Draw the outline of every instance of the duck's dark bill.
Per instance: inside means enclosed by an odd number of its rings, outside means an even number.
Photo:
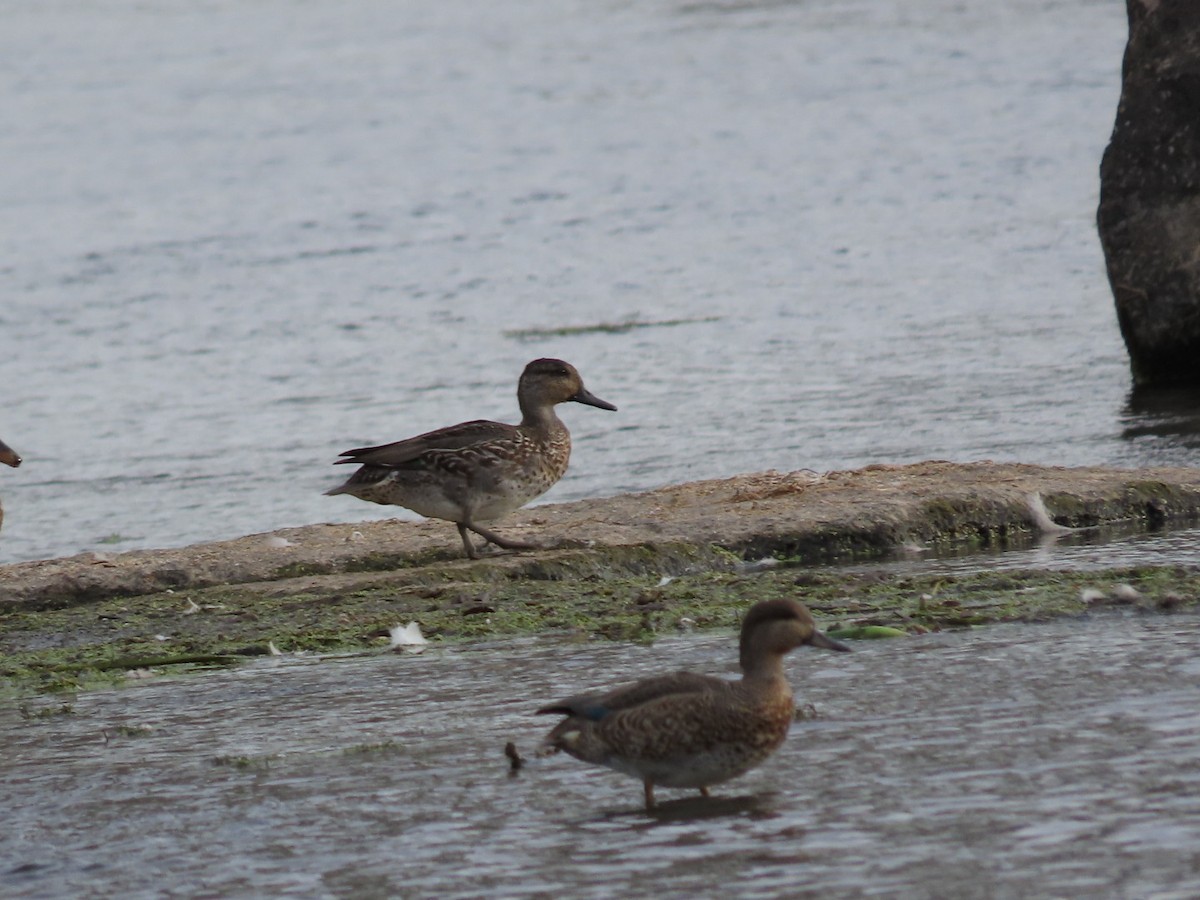
[[[0,440],[0,462],[13,467],[19,466],[22,460],[14,451]]]
[[[617,407],[595,396],[585,389],[582,389],[569,399],[573,401],[611,411],[617,411]]]
[[[851,651],[850,647],[826,635],[819,631],[814,631],[813,635],[809,643],[814,647],[838,651]]]

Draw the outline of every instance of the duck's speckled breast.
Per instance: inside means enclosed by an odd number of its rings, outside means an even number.
[[[488,520],[498,518],[524,505],[543,494],[559,481],[568,467],[571,448],[570,436],[565,427],[560,427],[543,436],[523,430],[519,431],[516,440],[503,446],[480,453],[470,476],[474,498],[472,505],[477,519]]]

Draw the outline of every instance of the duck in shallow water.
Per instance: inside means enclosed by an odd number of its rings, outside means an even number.
[[[643,780],[646,809],[655,807],[654,787],[698,788],[703,796],[709,796],[709,787],[739,776],[760,764],[782,744],[794,718],[793,695],[783,669],[783,655],[803,645],[846,652],[849,648],[818,631],[805,605],[787,598],[759,602],[750,608],[742,624],[739,645],[742,678],[735,681],[684,671],[646,679],[605,692],[580,694],[538,710],[538,714],[560,714],[566,717],[548,734],[543,745],[550,751],[563,751],[580,760],[607,767]]]
[[[465,422],[390,444],[344,451],[335,464],[356,464],[362,467],[343,484],[326,492],[330,495],[349,494],[370,502],[404,507],[424,516],[456,522],[467,555],[473,559],[480,556],[468,533],[473,532],[505,550],[537,549],[539,545],[502,538],[484,525],[525,505],[552,487],[567,470],[571,447],[570,434],[554,410],[557,403],[576,402],[615,412],[615,406],[589,393],[575,367],[561,360],[548,358],[531,361],[520,376],[517,394],[523,420],[517,426],[485,420]]]
[[[0,441],[0,462],[12,467],[18,467],[22,461],[21,457],[14,452],[11,448],[2,441]],[[2,525],[3,519],[3,511],[0,507],[0,525]]]

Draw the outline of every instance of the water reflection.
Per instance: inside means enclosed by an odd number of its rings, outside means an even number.
[[[732,817],[743,817],[751,819],[768,819],[780,815],[777,805],[777,794],[767,791],[760,794],[733,796],[689,796],[660,802],[651,810],[627,808],[605,812],[599,817],[607,821],[629,821],[637,828],[651,828],[662,825],[678,825]],[[632,795],[636,798],[636,789]]]
[[[1200,566],[1200,529],[1192,528],[1146,533],[1139,522],[1123,525],[1082,528],[1061,534],[1027,537],[1023,544],[1019,536],[1010,536],[1004,549],[955,548],[944,552],[928,548],[910,547],[900,551],[894,559],[833,567],[840,571],[864,571],[902,575],[932,574],[967,575],[983,571],[1031,569],[1096,570],[1163,565],[1181,565]]]
[[[1191,447],[1200,447],[1200,388],[1160,388],[1156,389],[1136,389],[1130,393],[1124,410],[1122,436],[1128,440],[1149,437],[1178,437],[1182,446]]]

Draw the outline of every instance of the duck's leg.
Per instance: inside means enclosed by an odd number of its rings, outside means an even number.
[[[644,793],[646,809],[649,810],[654,809],[656,805],[655,799],[653,782],[648,778],[644,780]]]
[[[467,556],[471,559],[480,559],[479,554],[472,541],[469,534],[467,525],[463,523],[456,523]]]
[[[540,544],[503,538],[488,529],[471,522],[463,522],[459,524],[460,534],[465,529],[470,529],[484,538],[489,542],[508,550],[532,550],[543,549]]]
[[[711,796],[708,786],[703,786],[699,788],[701,797],[708,798]]]

